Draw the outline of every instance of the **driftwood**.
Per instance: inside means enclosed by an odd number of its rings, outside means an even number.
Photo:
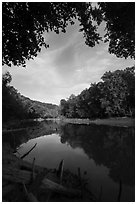
[[[38,144],[36,143],[29,151],[22,156],[21,155],[21,159],[25,158],[36,146]]]
[[[30,182],[31,176],[31,172],[30,172],[23,170],[16,169],[11,167],[8,167],[4,168],[3,166],[2,174],[3,180],[5,180],[15,183],[20,183],[25,182],[23,183],[28,184]]]
[[[31,172],[23,170],[19,170],[11,168],[4,168],[3,166],[3,179],[7,180],[14,183],[23,183],[24,181],[24,184],[29,184],[31,179]],[[72,188],[70,189],[65,187],[50,180],[46,178],[45,177],[42,181],[42,183],[40,187],[42,189],[50,190],[54,192],[69,196],[71,197],[76,196],[81,196],[81,192],[78,190],[72,189]],[[36,176],[36,172],[34,175]]]
[[[42,185],[41,188],[42,188],[46,189],[45,188],[54,192],[63,194],[64,195],[71,197],[76,196],[80,197],[81,196],[81,192],[78,190],[73,189],[71,188],[67,188],[50,180],[46,178],[42,181]]]
[[[21,159],[28,155],[35,147],[38,144],[36,143],[31,149],[20,158],[15,156],[16,155],[12,154],[13,150],[8,151],[10,150],[8,148],[3,150],[4,151],[3,158],[2,174],[3,184],[3,199],[5,199],[6,195],[10,194],[10,191],[14,191],[24,183],[24,186],[22,186],[25,192],[25,187],[26,189],[26,193],[24,192],[26,196],[26,200],[34,202],[38,200],[37,199],[42,194],[40,193],[44,193],[43,196],[45,196],[45,201],[49,201],[50,197],[56,193],[60,195],[58,196],[64,196],[73,198],[76,197],[80,198],[81,194],[81,191],[76,189],[66,187],[58,183],[60,178],[61,181],[62,179],[64,162],[63,160],[61,161],[58,169],[59,177],[57,179],[56,170],[49,170],[46,168],[35,165],[35,158],[33,159],[33,163],[31,164],[28,162]]]

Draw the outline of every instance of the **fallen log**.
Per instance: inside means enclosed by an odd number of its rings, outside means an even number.
[[[26,170],[21,170],[9,167],[3,167],[2,172],[2,176],[3,180],[5,180],[15,183],[20,183],[25,182],[23,183],[28,184],[30,182],[31,176],[31,172],[25,171]]]
[[[38,144],[36,143],[31,149],[22,156],[21,155],[21,159],[25,158],[36,146]]]
[[[41,188],[43,189],[47,189],[53,191],[57,193],[60,193],[70,197],[73,196],[71,197],[75,196],[79,197],[81,196],[81,192],[78,190],[76,190],[71,188],[67,188],[50,180],[46,178],[42,181],[42,183]]]
[[[3,166],[3,179],[15,183],[20,183],[29,184],[30,182],[32,173],[28,171],[23,170],[19,170],[11,168],[4,168]],[[73,189],[71,188],[67,188],[48,179],[49,178],[44,178],[40,187],[42,189],[50,190],[51,191],[65,195],[70,197],[79,196],[77,197],[81,196],[81,192],[78,190]],[[34,175],[36,176],[36,172]]]

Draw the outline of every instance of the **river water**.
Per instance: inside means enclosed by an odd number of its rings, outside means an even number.
[[[49,168],[57,168],[61,160],[64,159],[64,168],[68,169],[77,174],[78,167],[80,167],[82,176],[83,178],[87,179],[88,183],[90,189],[97,198],[101,192],[102,201],[106,202],[117,201],[120,185],[122,186],[121,201],[125,202],[126,201],[130,202],[135,200],[135,140],[135,135],[133,126],[129,128],[125,127],[116,127],[92,125],[61,124],[56,123],[51,121],[44,121],[35,124],[30,127],[23,130],[20,134],[14,135],[14,139],[11,139],[12,147],[16,142],[17,150],[17,155],[21,156],[28,151],[37,143],[36,147],[24,159],[32,163],[34,156],[36,160],[36,164]],[[10,137],[13,137],[13,133]],[[6,135],[5,138],[6,141]]]

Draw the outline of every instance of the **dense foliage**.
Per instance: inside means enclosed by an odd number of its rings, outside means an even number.
[[[135,3],[133,2],[110,2],[112,3],[106,2],[101,2],[99,4],[101,8],[103,19],[106,23],[106,28],[105,41],[109,41],[109,52],[114,54],[118,57],[122,57],[126,58],[130,56],[132,58],[136,57],[135,56]]]
[[[102,118],[106,117],[123,116],[134,116],[135,108],[135,76],[134,67],[130,67],[132,68],[127,68],[123,70],[117,70],[113,72],[107,72],[101,77],[102,81],[98,83],[91,84],[90,88],[88,89],[83,90],[78,96],[71,95],[68,100],[62,99],[60,102],[60,111],[61,115],[62,115],[69,118]]]
[[[5,64],[9,66],[14,65],[21,65],[26,66],[26,60],[34,58],[41,50],[42,46],[48,47],[46,40],[43,35],[45,31],[46,32],[53,31],[58,34],[60,32],[66,32],[66,28],[69,23],[74,24],[76,19],[79,21],[80,27],[79,31],[82,32],[85,39],[86,44],[91,47],[95,46],[95,44],[100,42],[102,39],[97,29],[101,23],[101,22],[105,21],[106,25],[105,32],[106,32],[103,38],[104,41],[109,41],[109,52],[114,54],[118,57],[133,57],[134,59],[135,53],[135,2],[120,2],[116,3],[108,2],[96,3],[96,7],[94,4],[86,2],[41,2],[3,2],[2,5],[2,59],[3,65]]]
[[[12,86],[10,86],[10,82],[12,78],[9,72],[5,72],[7,73],[3,74],[2,81],[2,117],[3,121],[7,121],[13,119],[37,118],[40,117],[44,118],[51,117],[57,117],[58,115],[58,106],[56,105],[45,103],[40,102],[38,101],[34,101],[22,95]]]

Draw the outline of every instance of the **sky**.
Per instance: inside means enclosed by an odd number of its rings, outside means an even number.
[[[113,71],[119,69],[123,69],[127,67],[133,66],[135,62],[131,59],[118,58],[114,55],[108,53],[108,44],[104,43],[101,43],[93,48],[90,47],[85,44],[85,40],[82,33],[77,31],[79,31],[79,23],[77,22],[74,26],[69,25],[66,33],[55,34],[54,32],[46,33],[44,35],[47,43],[50,47],[47,49],[43,48],[42,50],[34,60],[29,60],[26,64],[26,68],[13,66],[11,67],[3,66],[3,72],[8,71],[12,74],[12,80],[11,84],[23,95],[30,98],[30,99],[48,103],[51,103],[59,105],[61,99],[67,99],[72,94],[78,95],[83,89],[89,88],[90,84],[96,82],[100,81],[102,75],[107,71]],[[103,23],[99,31],[103,34],[104,26]]]

